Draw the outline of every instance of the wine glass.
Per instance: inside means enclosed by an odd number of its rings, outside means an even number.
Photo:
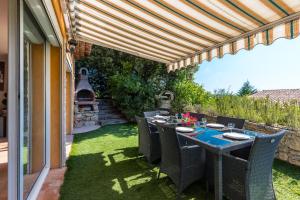
[[[202,118],[202,123],[204,128],[206,129],[207,121],[207,119],[206,118]]]
[[[231,122],[229,124],[228,122],[228,127],[230,130],[231,133],[232,131],[235,126],[235,124]]]
[[[201,122],[200,121],[196,121],[195,124],[195,128],[200,128],[201,126]]]

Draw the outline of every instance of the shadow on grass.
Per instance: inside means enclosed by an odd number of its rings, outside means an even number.
[[[122,200],[128,199],[132,200],[149,199],[157,200],[164,199],[176,199],[176,191],[175,187],[169,178],[163,175],[158,181],[157,178],[158,167],[150,165],[147,162],[142,156],[138,154],[136,128],[134,125],[116,125],[104,127],[96,131],[84,134],[76,135],[74,139],[74,145],[69,159],[67,162],[68,169],[65,175],[65,180],[60,192],[62,200],[97,200]],[[204,199],[204,187],[197,182],[185,191],[181,199]]]
[[[292,178],[290,179],[300,180],[300,167],[295,166],[287,163],[283,161],[275,159],[274,162],[273,166],[273,170],[279,173],[281,173],[285,175],[287,177]]]
[[[65,180],[60,192],[62,200],[141,200],[161,200],[176,199],[175,187],[171,180],[167,177],[163,175],[158,181],[156,178],[158,170],[157,166],[149,165],[143,157],[138,153],[137,142],[137,129],[135,125],[131,124],[106,126],[94,131],[88,133],[75,135],[74,141],[70,157],[67,163],[68,169],[65,175]],[[274,183],[278,200],[300,199],[300,171],[298,167],[295,167],[281,161],[275,160],[273,170]],[[205,193],[204,187],[201,183],[197,182],[186,189],[181,199],[187,200],[188,199],[204,199]]]
[[[273,166],[273,181],[276,193],[277,199],[282,200],[292,199],[290,200],[299,199],[300,199],[300,167],[295,166],[279,160],[275,160]]]
[[[106,156],[110,157],[108,162],[103,153],[99,153],[79,156],[72,156],[68,162],[68,170],[65,176],[65,180],[61,190],[61,199],[88,199],[97,199],[101,200],[118,199],[129,199],[133,200],[138,199],[176,199],[175,187],[167,177],[163,177],[157,181],[157,168],[148,164],[143,157],[132,157],[133,148],[128,151],[124,149],[125,152],[129,153],[130,157],[126,157],[126,159],[121,161],[116,160],[114,157],[123,153],[110,154]],[[181,198],[184,199],[202,199],[204,193],[201,187],[195,183],[193,187],[192,185]]]

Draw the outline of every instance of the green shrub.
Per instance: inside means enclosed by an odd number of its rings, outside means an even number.
[[[193,105],[197,105],[201,107],[202,106],[206,104],[210,101],[210,97],[206,91],[204,90],[202,86],[198,84],[191,80],[183,80],[176,83],[175,83],[173,87],[173,91],[175,95],[175,99],[172,103],[172,108],[177,111],[179,112],[190,111],[185,109],[187,107]]]
[[[268,125],[275,125],[279,124],[294,128],[300,128],[300,108],[298,102],[287,102],[285,103],[275,102],[268,99],[254,99],[243,95],[252,93],[255,89],[247,81],[240,91],[239,96],[233,94],[223,89],[217,90],[214,95],[205,91],[202,86],[194,82],[193,77],[198,68],[194,66],[168,73],[165,65],[152,61],[136,57],[128,54],[97,46],[93,46],[91,55],[83,59],[76,62],[76,73],[82,67],[88,67],[90,74],[90,81],[96,93],[98,98],[107,97],[111,96],[114,101],[120,110],[125,114],[128,119],[133,120],[135,115],[142,114],[143,111],[156,109],[156,103],[155,96],[165,90],[169,90],[174,92],[175,98],[171,105],[174,112],[184,112],[189,111],[206,113],[210,115],[220,115],[244,118],[253,122],[264,123]]]
[[[156,93],[155,89],[150,84],[146,84],[140,77],[134,74],[130,74],[126,75],[122,74],[116,74],[110,78],[109,82],[111,95],[112,99],[114,100],[118,107],[126,116],[129,120],[133,120],[135,115],[139,115],[146,110],[150,110],[155,108],[155,101],[154,96]]]
[[[202,111],[208,113],[209,110],[211,114],[242,118],[255,122],[260,123],[264,123],[267,125],[281,125],[293,128],[300,128],[300,110],[299,103],[294,101],[282,103],[282,102],[273,101],[267,98],[261,99],[256,99],[249,97],[243,97],[232,95],[217,95],[214,97],[215,101],[210,101],[214,103],[212,103],[203,108]]]

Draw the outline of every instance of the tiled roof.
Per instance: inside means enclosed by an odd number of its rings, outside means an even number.
[[[263,90],[256,93],[252,95],[251,96],[251,97],[258,98],[264,98],[268,97],[270,100],[281,101],[297,100],[300,101],[300,89],[278,89],[274,90]]]

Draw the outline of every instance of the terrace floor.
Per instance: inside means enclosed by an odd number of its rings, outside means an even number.
[[[138,152],[137,133],[137,129],[136,125],[126,124],[124,125],[117,125],[105,126],[97,130],[88,133],[75,135],[70,156],[67,162],[67,170],[64,181],[60,191],[60,199],[65,200],[75,200],[79,199],[98,200],[105,200],[109,199],[118,200],[128,199],[132,200],[139,199],[151,200],[176,199],[175,191],[175,187],[167,176],[163,176],[158,180],[156,179],[158,168],[154,166],[150,166]],[[300,168],[295,167],[283,162],[276,160],[273,167],[273,171],[274,183],[278,200],[293,200],[300,199]],[[182,199],[205,199],[205,188],[202,183],[196,182],[187,189],[182,195]],[[209,194],[209,199],[213,196]]]
[[[7,138],[0,138],[0,186],[1,190],[0,195],[0,200],[6,200],[7,198],[7,179],[8,179],[7,175],[7,171],[8,153],[8,145]]]

